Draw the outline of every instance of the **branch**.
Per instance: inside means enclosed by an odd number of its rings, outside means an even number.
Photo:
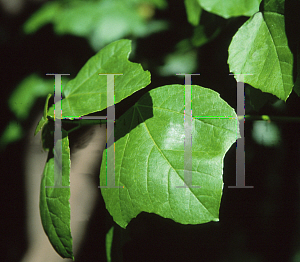
[[[300,117],[295,117],[277,116],[271,116],[265,115],[257,116],[245,115],[245,117],[241,116],[238,116],[238,120],[245,118],[245,120],[255,121],[256,120],[262,120],[272,122],[270,121],[279,122],[300,122]]]

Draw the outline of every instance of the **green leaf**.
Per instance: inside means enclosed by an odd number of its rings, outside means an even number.
[[[263,121],[254,121],[252,131],[252,137],[255,142],[261,145],[268,147],[275,147],[281,144],[281,133],[279,128],[276,123],[269,121],[265,121],[261,120]]]
[[[147,86],[150,82],[150,72],[142,70],[142,65],[128,61],[128,57],[131,50],[131,40],[120,40],[110,44],[101,50],[84,65],[78,74],[73,80],[69,81],[63,90],[65,97],[61,102],[62,104],[62,112],[63,116],[83,116],[94,112],[101,111],[111,105],[107,105],[107,75],[99,75],[99,73],[116,74],[114,73],[123,74],[115,77],[115,104],[139,90]],[[52,119],[54,116],[54,105],[49,110],[48,114]]]
[[[106,235],[106,250],[107,262],[111,262],[111,253],[112,247],[113,237],[114,227],[112,226],[109,230]]]
[[[266,103],[270,102],[274,102],[279,99],[269,93],[265,93],[260,90],[248,85],[249,86],[245,86],[246,102],[248,99],[249,104],[255,111],[259,112],[259,111]]]
[[[263,0],[262,2],[261,11],[264,12],[273,12],[284,15],[285,7],[285,0]]]
[[[35,32],[40,28],[45,25],[53,21],[53,20],[57,14],[60,10],[60,3],[58,2],[52,1],[54,2],[48,2],[46,3],[36,12],[27,20],[23,26],[23,29],[26,34],[30,34]]]
[[[293,89],[300,98],[300,43],[298,43],[297,50],[297,74],[296,79],[294,84]]]
[[[219,210],[223,186],[222,176],[223,170],[223,161],[225,154],[239,136],[237,119],[219,119],[205,118],[193,119],[192,126],[192,186],[201,186],[201,188],[175,188],[184,185],[184,97],[185,87],[181,85],[170,85],[157,88],[147,93],[128,111],[116,120],[115,139],[115,185],[123,188],[100,188],[107,208],[116,223],[125,228],[132,218],[136,217],[142,211],[157,214],[183,224],[196,224],[219,220]],[[236,113],[225,101],[221,99],[218,93],[210,89],[192,85],[192,104],[193,116],[230,116],[236,118]],[[106,186],[106,151],[104,151],[101,169],[100,186]]]
[[[202,11],[202,9],[199,4],[197,0],[186,0],[184,1],[185,5],[187,14],[187,18],[189,22],[190,23],[195,26],[199,24],[200,18]]]
[[[21,123],[19,123],[15,121],[10,121],[8,125],[7,125],[0,138],[0,150],[3,151],[7,145],[13,142],[17,141],[23,137],[23,130],[20,124]]]
[[[47,96],[44,108],[44,113],[42,118],[39,122],[36,128],[34,135],[35,135],[44,127],[48,120],[47,116],[48,110],[48,103],[51,96],[51,94],[47,94],[49,95]]]
[[[44,170],[40,190],[40,213],[43,227],[53,247],[58,254],[64,258],[71,258],[74,260],[72,248],[72,239],[70,225],[70,206],[69,202],[70,194],[70,155],[69,142],[66,131],[62,129],[62,140],[55,141],[62,149],[62,185],[66,188],[54,187],[54,155],[51,149],[49,152],[48,157]]]
[[[48,120],[43,127],[42,132],[42,145],[44,150],[47,151],[48,151],[54,147],[54,121],[52,120]]]
[[[158,66],[157,73],[163,76],[174,75],[179,72],[193,72],[196,70],[197,66],[197,50],[192,44],[190,40],[191,39],[184,39],[182,40],[176,44],[174,52],[166,55],[164,59],[164,65],[159,67]]]
[[[31,109],[35,102],[37,98],[45,96],[49,93],[53,93],[53,80],[48,79],[44,79],[35,74],[32,74],[24,79],[16,88],[11,95],[8,101],[10,109],[16,116],[20,120],[24,120],[28,118]]]
[[[244,82],[264,92],[270,93],[285,101],[286,101],[292,91],[293,83],[293,56],[289,48],[287,38],[285,32],[284,16],[280,14],[269,12],[263,14],[259,12],[247,21],[237,32],[233,38],[229,48],[229,52],[228,63],[231,71],[235,74],[254,74],[244,76]],[[235,75],[236,81],[243,81],[243,76],[239,75]]]
[[[160,9],[165,9],[168,5],[167,1],[165,0],[127,0],[126,2],[132,3],[138,5],[146,4],[150,5],[154,5],[156,7]]]
[[[225,18],[227,18],[239,16],[251,16],[255,13],[259,11],[259,7],[261,0],[198,0],[198,1],[202,8],[209,12],[216,14]]]
[[[206,44],[211,41],[218,36],[221,31],[221,26],[215,25],[217,24],[210,23],[210,25],[209,26],[201,24],[194,28],[194,32],[193,36],[191,40],[193,45],[199,47],[200,47],[205,44]]]
[[[144,16],[147,8],[149,13],[153,13],[156,6],[164,9],[166,2],[161,0],[143,1],[130,1],[108,0],[101,1],[73,1],[66,3],[51,2],[47,3],[30,18],[24,25],[24,29],[25,33],[33,33],[47,23],[52,23],[56,34],[70,34],[81,37],[87,38],[94,49],[98,50],[102,47],[111,42],[130,35],[137,37],[142,37],[154,32],[163,30],[167,25],[161,21],[150,21]],[[148,8],[144,6],[143,12],[141,6],[146,3],[149,3]]]

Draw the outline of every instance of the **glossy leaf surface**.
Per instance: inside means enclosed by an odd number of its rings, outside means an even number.
[[[225,18],[227,18],[239,16],[250,16],[259,11],[259,5],[261,1],[262,0],[198,0],[198,1],[202,8],[209,12],[216,14]]]
[[[264,92],[270,93],[285,101],[286,101],[292,91],[293,83],[293,56],[289,48],[287,38],[285,32],[284,16],[280,14],[272,12],[264,12],[264,14],[259,12],[247,21],[237,32],[233,38],[229,48],[229,53],[228,62],[231,72],[237,74],[235,77],[237,81],[243,81],[243,76],[238,74],[254,74],[244,76],[244,81],[254,87],[259,89]]]
[[[119,40],[103,48],[85,64],[75,78],[68,82],[63,90],[65,98],[61,100],[62,106],[62,112],[63,116],[83,116],[94,112],[101,111],[109,106],[107,103],[107,76],[98,74],[123,74],[114,77],[115,85],[115,104],[137,91],[147,86],[150,82],[150,74],[148,71],[144,71],[140,64],[135,63],[128,61],[128,57],[131,50],[131,40]],[[48,115],[54,118],[54,105],[49,110]]]
[[[213,90],[197,86],[192,86],[192,104],[193,116],[231,116],[235,119],[193,118],[192,125],[192,175],[192,186],[201,186],[201,188],[175,188],[184,185],[184,139],[185,135],[184,124],[184,85],[171,85],[157,88],[144,95],[132,108],[116,120],[115,139],[115,185],[125,188],[100,188],[108,210],[115,220],[121,227],[125,228],[132,218],[136,217],[142,211],[157,214],[183,224],[196,224],[219,220],[219,210],[223,185],[222,175],[223,171],[223,159],[226,152],[239,136],[235,111]],[[100,178],[100,186],[106,186],[106,151],[104,151]]]

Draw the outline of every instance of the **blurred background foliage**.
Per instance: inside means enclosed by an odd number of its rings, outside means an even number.
[[[90,0],[86,1],[70,0],[59,0],[55,1],[48,1],[35,7],[35,11],[30,13],[18,29],[18,37],[25,40],[26,36],[41,32],[45,26],[52,25],[51,33],[59,37],[64,35],[85,38],[94,52],[98,51],[106,45],[121,38],[128,37],[134,41],[131,56],[134,60],[136,44],[139,38],[145,38],[159,33],[163,38],[168,35],[167,31],[174,33],[177,29],[177,23],[169,19],[163,14],[164,10],[171,8],[166,0]],[[189,31],[183,33],[186,37],[177,40],[173,46],[164,46],[170,51],[163,54],[161,64],[152,67],[157,74],[163,76],[173,76],[178,72],[194,72],[197,68],[197,49],[214,39],[230,21],[223,19],[222,16],[226,18],[238,16],[245,14],[250,16],[258,10],[259,0],[243,1],[238,6],[219,9],[220,1],[184,0],[185,13],[181,13],[177,20],[181,25],[182,30],[188,21],[194,27],[189,27]],[[37,98],[45,96],[49,91],[53,93],[50,82],[36,74],[28,77],[19,82],[9,100],[9,107],[11,111],[19,121],[25,121]],[[14,124],[14,120],[3,130],[0,140],[0,150],[4,150],[7,144],[22,139],[22,126]],[[3,1],[3,6],[12,10],[14,4],[17,11],[22,5],[21,1],[14,1],[10,3]],[[145,69],[150,69],[147,61],[141,61]],[[156,11],[161,11],[160,15],[155,15]],[[151,59],[153,64],[156,59]]]
[[[193,83],[215,90],[231,106],[236,108],[236,81],[230,74],[227,62],[229,45],[234,34],[252,14],[258,11],[260,0],[236,0],[225,6],[222,0],[103,0],[73,1],[69,0],[47,1],[1,0],[0,33],[1,71],[1,105],[2,119],[0,145],[5,181],[2,185],[2,225],[5,236],[0,261],[19,261],[26,250],[24,195],[26,191],[24,185],[22,155],[25,146],[29,128],[36,115],[43,110],[46,95],[54,91],[54,79],[45,73],[64,73],[73,78],[88,59],[108,43],[123,38],[131,39],[133,44],[130,60],[138,63],[151,72],[152,83],[146,89],[123,102],[115,109],[120,111],[129,106],[144,92],[165,84],[184,84],[183,78],[174,74],[182,72],[198,73],[202,75],[193,77]],[[123,247],[123,261],[290,261],[299,262],[300,239],[299,196],[299,164],[300,159],[299,124],[293,123],[245,121],[246,151],[246,185],[253,185],[254,189],[228,189],[228,185],[235,185],[235,146],[230,149],[224,160],[224,191],[220,212],[220,222],[193,226],[177,224],[173,221],[150,214],[141,214],[128,225],[131,239]],[[246,114],[285,116],[299,116],[300,103],[297,96],[293,92],[286,103],[249,85],[245,85],[246,105]],[[104,244],[105,234],[99,226],[104,214],[108,215],[102,204],[91,221],[90,231],[77,261],[106,261],[105,250],[98,246]],[[62,86],[70,79],[64,76]]]

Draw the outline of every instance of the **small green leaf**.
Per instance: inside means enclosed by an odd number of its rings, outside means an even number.
[[[279,128],[276,123],[267,120],[270,120],[268,116],[262,116],[263,121],[254,121],[253,126],[252,133],[252,137],[255,142],[261,145],[268,147],[275,147],[281,144],[281,133]]]
[[[251,16],[255,13],[259,11],[259,7],[261,0],[198,0],[198,1],[202,8],[209,12],[216,14],[225,18],[227,18],[239,16]]]
[[[37,98],[42,97],[46,95],[51,92],[53,93],[53,80],[48,79],[44,79],[35,74],[32,74],[24,79],[16,88],[11,95],[8,102],[10,109],[16,116],[20,120],[24,120],[28,118],[31,109],[35,102]]]
[[[83,116],[94,112],[101,111],[109,106],[107,103],[107,75],[99,75],[99,73],[114,74],[124,74],[115,76],[115,104],[137,91],[147,86],[150,82],[150,74],[148,71],[144,71],[140,64],[135,63],[128,61],[128,57],[131,50],[131,40],[120,40],[110,44],[102,49],[85,64],[75,78],[67,83],[64,89],[65,98],[61,101],[62,105],[62,112],[63,116]],[[54,116],[54,105],[49,110],[48,115],[53,118]]]
[[[204,118],[192,119],[192,185],[202,188],[175,188],[184,184],[184,141],[185,137],[184,122],[184,85],[171,85],[157,88],[147,93],[129,110],[116,120],[115,139],[115,185],[123,188],[100,188],[107,208],[116,223],[125,228],[131,220],[143,211],[157,214],[183,224],[197,224],[219,220],[219,210],[223,186],[223,161],[225,154],[239,136],[238,126],[235,111],[213,90],[197,86],[192,86],[192,104],[193,116],[221,116],[234,117],[230,119],[220,119]],[[104,151],[101,169],[100,186],[106,186],[106,151]]]
[[[185,4],[188,22],[195,26],[199,24],[200,18],[202,11],[202,9],[199,4],[197,0],[185,0],[184,2]]]
[[[247,21],[237,32],[233,38],[229,48],[229,53],[228,62],[231,72],[233,72],[237,81],[243,81],[264,92],[270,93],[285,101],[286,101],[292,91],[293,83],[293,56],[289,48],[285,30],[284,16],[280,14],[269,12],[263,14],[259,12]],[[245,75],[244,77],[238,74],[254,74],[252,75]]]
[[[17,141],[23,137],[23,130],[20,124],[21,123],[19,123],[15,121],[10,121],[8,125],[7,125],[0,138],[0,149],[1,151],[4,150],[7,145],[13,142]]]
[[[47,117],[48,109],[48,103],[51,96],[51,94],[47,94],[49,95],[47,96],[44,108],[44,111],[42,119],[40,120],[36,128],[34,135],[36,135],[45,125],[48,121]]]
[[[42,132],[42,144],[43,148],[45,151],[49,151],[50,149],[54,147],[54,121],[50,120],[48,121],[47,121],[43,127]]]
[[[49,151],[48,158],[44,170],[40,190],[40,213],[43,227],[48,237],[51,244],[58,254],[64,258],[71,258],[74,260],[72,249],[72,239],[70,225],[70,206],[69,202],[70,194],[70,155],[69,142],[66,131],[62,130],[63,139],[55,142],[62,146],[62,184],[65,188],[54,187],[54,156],[52,150]]]
[[[191,40],[192,40],[192,44],[195,46],[200,47],[205,44],[206,44],[215,38],[221,31],[221,27],[216,27],[213,32],[207,32],[205,26],[201,24],[194,28],[194,34]]]
[[[27,20],[23,26],[23,29],[26,34],[31,34],[35,32],[43,26],[47,24],[48,23],[52,22],[55,17],[60,10],[60,4],[59,2],[51,1],[53,2],[48,2],[46,3],[36,12]]]
[[[39,122],[35,130],[34,135],[36,135],[45,125],[48,121],[48,119],[43,116]]]
[[[114,226],[112,226],[109,230],[106,235],[106,250],[107,262],[111,262],[111,256],[112,244],[113,240]]]
[[[185,52],[182,52],[178,51],[167,55],[165,59],[165,63],[163,66],[159,67],[158,71],[160,75],[165,76],[169,76],[174,75],[178,72],[192,72],[196,70],[197,66],[197,51],[192,49]]]

